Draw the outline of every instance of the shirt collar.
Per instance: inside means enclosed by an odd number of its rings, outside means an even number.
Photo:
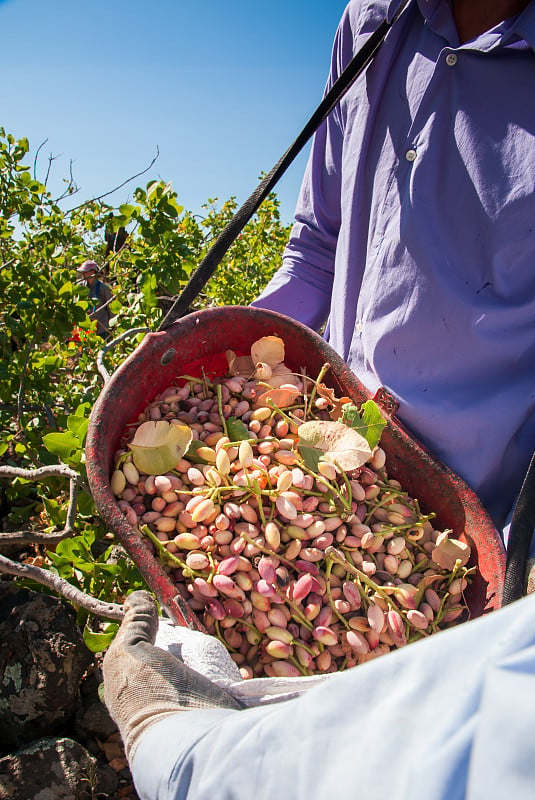
[[[413,0],[412,4],[416,3],[423,17],[431,28],[448,40],[450,44],[458,44],[458,39],[451,11],[451,3],[447,0]],[[515,20],[511,26],[506,26],[503,32],[502,44],[510,43],[519,38],[525,40],[535,52],[535,0],[532,0],[525,10]],[[405,0],[389,0],[387,18],[390,22],[402,5]],[[489,35],[483,46],[484,49],[490,49],[489,45],[497,44],[501,36],[500,28],[497,26],[493,35]]]
[[[512,31],[527,41],[531,48],[535,51],[535,0],[533,0],[528,6],[517,18],[513,26]]]

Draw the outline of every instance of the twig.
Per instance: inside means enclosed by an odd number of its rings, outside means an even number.
[[[158,146],[156,154],[149,165],[143,170],[127,179],[111,190],[93,198],[65,212],[65,216],[70,214],[91,203],[99,201],[108,196],[114,193],[136,178],[139,177],[149,171],[159,157],[159,149]]]
[[[34,179],[37,179],[36,170],[37,165],[37,161],[39,154],[40,151],[44,146],[48,140],[48,136],[39,146],[36,151],[36,153],[34,159],[33,171]]]
[[[38,481],[50,477],[62,477],[69,478],[70,483],[69,490],[69,502],[64,527],[62,531],[46,534],[36,531],[17,531],[0,534],[0,545],[5,544],[46,544],[51,545],[56,544],[71,535],[74,531],[74,524],[77,507],[77,498],[80,488],[87,489],[83,480],[79,474],[64,464],[59,464],[30,469],[7,466],[0,466],[0,478],[21,478],[31,481]]]
[[[71,602],[98,616],[121,621],[124,615],[123,607],[119,604],[103,602],[90,596],[73,586],[64,579],[55,574],[36,566],[14,562],[4,556],[0,555],[0,573],[10,574],[20,578],[30,579],[55,591]]]
[[[48,161],[48,166],[44,182],[45,188],[47,185],[53,161],[57,159],[60,156],[54,156],[50,153]]]
[[[56,198],[55,203],[57,204],[66,197],[74,194],[79,192],[80,190],[75,181],[72,170],[73,161],[70,158],[69,167],[69,180],[66,188],[62,194]]]
[[[25,360],[20,377],[18,393],[17,394],[17,421],[20,431],[24,430],[23,412],[24,402],[24,390],[26,373],[30,355],[30,347],[29,344],[26,348]]]

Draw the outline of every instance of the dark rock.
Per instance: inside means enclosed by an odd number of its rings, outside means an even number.
[[[0,728],[3,732],[1,745],[4,753],[29,741],[59,732],[61,726],[71,719],[81,704],[79,688],[84,673],[92,662],[92,655],[84,645],[82,635],[76,623],[73,609],[57,598],[19,587],[14,583],[0,583]]]
[[[74,728],[77,738],[83,741],[92,737],[97,737],[102,740],[104,740],[117,731],[117,727],[110,715],[105,705],[97,699],[95,701],[82,707],[77,713],[75,719]]]
[[[67,738],[52,738],[48,737],[35,741],[30,745],[0,759],[0,800],[79,800],[86,797],[95,799],[110,796],[118,788],[118,779],[113,769],[107,766],[102,766],[77,742]]]

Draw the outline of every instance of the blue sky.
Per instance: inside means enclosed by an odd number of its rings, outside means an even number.
[[[159,148],[159,156],[152,170],[113,195],[109,200],[116,205],[129,199],[134,188],[155,177],[171,182],[181,204],[198,214],[209,196],[222,201],[234,194],[241,204],[256,187],[261,172],[270,169],[294,139],[320,101],[329,66],[333,38],[347,0],[227,0],[126,2],[122,0],[0,0],[0,68],[2,76],[0,125],[17,137],[29,137],[32,163],[38,146],[37,175],[43,181],[53,155],[48,185],[52,192],[61,191],[71,163],[74,177],[80,189],[74,204],[111,189],[148,166]],[[284,221],[291,221],[308,147],[276,186]]]

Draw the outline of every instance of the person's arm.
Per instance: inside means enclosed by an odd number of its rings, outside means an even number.
[[[534,797],[535,763],[532,744],[535,725],[535,595],[526,597],[496,612],[439,633],[336,675],[294,699],[239,710],[230,696],[165,651],[153,646],[157,622],[156,607],[146,592],[136,592],[127,599],[127,613],[119,633],[104,659],[105,700],[125,742],[136,790],[141,800],[210,800],[222,798],[268,800],[291,797],[295,800],[396,798],[402,800],[492,800],[508,796],[523,800]]]
[[[320,328],[329,315],[336,252],[340,223],[341,183],[341,166],[343,142],[343,121],[340,117],[339,110],[335,109],[320,127],[313,138],[311,149],[295,213],[295,221],[288,244],[283,255],[283,265],[252,305],[283,313],[316,329]],[[353,55],[353,35],[347,9],[339,26],[333,48],[331,66],[326,92],[330,87]]]

